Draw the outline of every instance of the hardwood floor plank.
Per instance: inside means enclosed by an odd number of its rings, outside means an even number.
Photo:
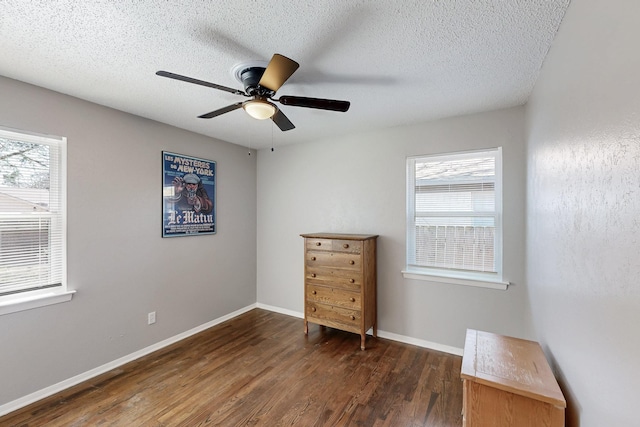
[[[0,418],[0,427],[117,426],[184,427],[205,426],[426,426],[461,427],[462,385],[459,377],[461,362],[460,357],[383,339],[367,337],[367,350],[360,350],[360,335],[310,324],[308,336],[303,334],[303,320],[263,310],[256,309],[29,406]]]

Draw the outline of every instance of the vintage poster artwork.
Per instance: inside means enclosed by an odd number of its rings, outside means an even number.
[[[215,180],[216,174],[216,162],[163,151],[163,237],[187,236],[191,235],[212,234],[216,232]]]

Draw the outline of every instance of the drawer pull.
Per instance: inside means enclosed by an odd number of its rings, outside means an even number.
[[[315,278],[316,277],[316,273],[312,273],[311,276],[311,277]]]
[[[349,244],[345,244],[347,243],[343,244],[343,248],[345,249],[349,248]]]
[[[314,312],[316,311],[316,308],[315,307],[311,307],[311,311]]]
[[[315,291],[314,289],[311,293],[314,295],[318,294],[317,293],[316,289]]]
[[[355,302],[355,298],[353,297],[352,296],[349,300],[352,302]]]
[[[350,265],[354,265],[355,263],[355,261],[354,260],[350,260],[349,263]]]
[[[350,316],[351,321],[352,320],[355,320],[356,319],[355,316],[351,315],[353,316]]]
[[[353,283],[351,284],[355,283],[355,279],[349,279],[349,283]]]
[[[310,260],[315,261],[316,259],[316,257],[314,256],[310,258],[312,259]]]
[[[316,246],[321,246],[321,242],[316,242]]]

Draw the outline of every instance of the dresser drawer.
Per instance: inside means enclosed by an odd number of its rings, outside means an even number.
[[[308,302],[312,302],[338,306],[352,309],[361,310],[361,300],[360,293],[354,292],[339,288],[333,288],[322,286],[308,285],[306,289],[306,298]]]
[[[362,257],[358,254],[333,252],[309,251],[305,256],[307,267],[321,266],[331,268],[349,269],[353,270],[360,271],[362,266]]]
[[[308,238],[310,239],[306,239],[306,249],[309,251],[327,251],[360,254],[362,251],[362,242],[359,241],[336,239]]]
[[[306,316],[311,320],[312,318],[321,321],[318,323],[325,323],[329,326],[335,323],[345,326],[344,330],[354,330],[358,331],[360,327],[361,317],[361,311],[358,310],[323,304],[307,301],[306,306]]]
[[[357,291],[361,290],[362,282],[362,277],[359,272],[351,270],[331,269],[319,266],[317,267],[308,267],[306,270],[305,283],[308,285],[324,285],[332,287],[337,287]]]

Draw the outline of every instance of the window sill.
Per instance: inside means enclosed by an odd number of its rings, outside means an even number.
[[[3,315],[12,313],[46,306],[70,301],[76,291],[72,290],[73,291],[59,292],[51,292],[19,297],[15,297],[4,301],[0,298],[0,315]]]
[[[509,282],[474,279],[459,278],[434,275],[416,271],[408,270],[403,270],[402,272],[404,279],[410,279],[441,283],[453,284],[467,286],[486,288],[500,290],[506,290],[510,284]]]

